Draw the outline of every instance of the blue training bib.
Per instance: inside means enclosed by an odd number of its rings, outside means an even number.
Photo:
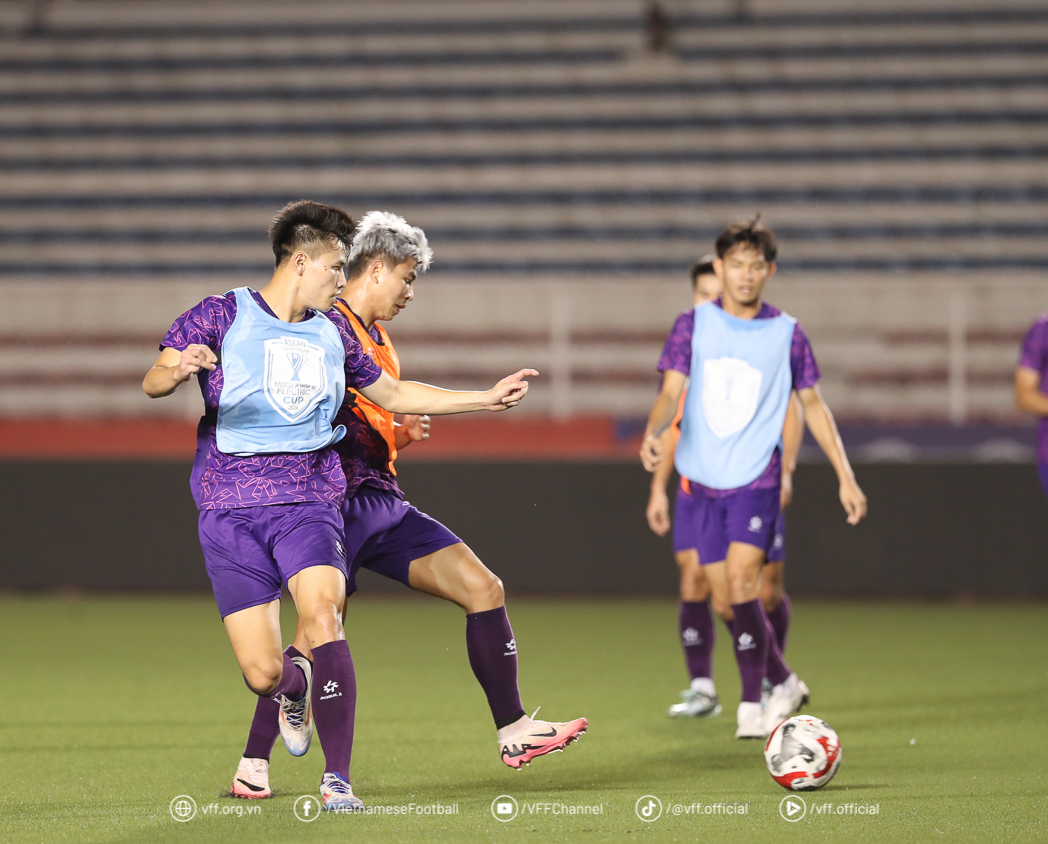
[[[743,319],[732,316],[710,302],[696,307],[689,385],[681,423],[681,435],[676,449],[675,466],[682,476],[714,489],[735,489],[755,481],[767,467],[780,440],[792,389],[790,351],[796,320],[784,313],[769,319]]]
[[[316,451],[342,439],[346,432],[345,426],[333,427],[333,421],[345,394],[345,348],[337,328],[321,313],[299,323],[284,322],[265,311],[254,299],[248,287],[234,290],[237,306],[236,316],[222,342],[221,363],[224,379],[219,401],[216,438],[219,451],[240,456],[271,453]]]

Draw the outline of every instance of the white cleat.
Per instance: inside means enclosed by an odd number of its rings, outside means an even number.
[[[234,777],[230,791],[231,796],[238,798],[251,799],[270,798],[272,794],[269,783],[269,761],[264,759],[242,757]]]
[[[291,657],[292,661],[304,672],[306,679],[306,692],[301,701],[292,701],[282,696],[280,704],[279,721],[279,730],[285,746],[290,754],[297,757],[303,756],[309,750],[314,730],[311,709],[312,664],[303,657]]]
[[[734,738],[741,739],[764,739],[768,734],[764,727],[761,709],[759,702],[744,702],[739,703],[737,714],[737,729]]]
[[[765,677],[762,681],[761,700],[762,711],[766,706],[771,695],[773,687],[769,680]]]
[[[787,679],[773,688],[764,710],[763,721],[766,732],[770,734],[776,727],[800,709],[810,698],[808,687],[799,679],[795,673],[791,673]]]
[[[722,707],[716,694],[711,695],[704,692],[692,689],[688,689],[681,692],[682,702],[669,707],[668,713],[670,717],[715,717],[721,714]]]
[[[365,807],[363,801],[354,795],[350,783],[338,773],[325,773],[322,779],[320,789],[324,811],[348,813],[362,811]]]

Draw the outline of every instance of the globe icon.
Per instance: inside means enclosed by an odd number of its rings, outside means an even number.
[[[170,813],[174,820],[181,822],[185,822],[191,820],[195,815],[197,811],[197,807],[195,801],[190,797],[186,795],[180,795],[172,800],[169,807]]]

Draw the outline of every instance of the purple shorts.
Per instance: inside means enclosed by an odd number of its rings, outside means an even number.
[[[1048,494],[1048,464],[1044,463],[1038,463],[1038,471],[1041,482],[1047,496]]]
[[[695,513],[695,499],[693,495],[678,486],[677,490],[672,528],[673,536],[673,549],[675,554],[684,551],[697,548]]]
[[[766,553],[766,563],[778,563],[785,561],[786,551],[785,541],[786,535],[785,516],[784,512],[780,509],[774,528],[772,542],[770,547]]]
[[[407,502],[388,492],[365,486],[343,502],[344,534],[348,564],[347,595],[357,591],[356,574],[361,566],[410,587],[408,572],[412,561],[463,541],[436,520],[424,514]]]
[[[673,526],[673,545],[674,553],[698,548],[701,518],[699,511],[708,499],[696,499],[693,494],[678,488],[677,493]],[[785,514],[779,509],[771,536],[770,544],[766,549],[766,563],[775,563],[785,561]],[[727,541],[738,541],[759,544],[751,538],[752,533],[747,522],[746,538],[734,538]],[[700,553],[700,563],[705,564],[706,559]],[[771,491],[751,491],[745,494],[753,494]],[[719,562],[724,556],[717,559],[709,559],[708,562]],[[723,544],[725,557],[728,544]],[[729,501],[734,499],[730,498],[721,501]]]
[[[753,545],[761,549],[768,555],[774,540],[774,531],[779,512],[779,489],[743,490],[723,498],[706,498],[695,496],[693,518],[696,543],[700,564],[705,565],[725,561],[730,543],[737,542]]]
[[[318,565],[331,565],[346,573],[346,564],[342,541],[343,520],[338,507],[324,503],[299,503],[201,511],[198,524],[200,540],[206,565],[220,613],[223,618],[235,612],[277,600],[286,581],[305,568]]]

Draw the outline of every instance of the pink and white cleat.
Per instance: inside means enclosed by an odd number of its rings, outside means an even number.
[[[269,781],[269,761],[261,758],[251,758],[243,757],[235,774],[230,791],[230,795],[237,798],[252,799],[268,798],[272,796]]]
[[[551,722],[535,719],[538,709],[530,718],[522,718],[517,723],[504,729],[507,734],[503,736],[500,729],[499,747],[501,759],[507,766],[519,770],[536,757],[550,753],[563,751],[568,744],[578,740],[588,727],[587,719],[581,718],[568,722]]]

